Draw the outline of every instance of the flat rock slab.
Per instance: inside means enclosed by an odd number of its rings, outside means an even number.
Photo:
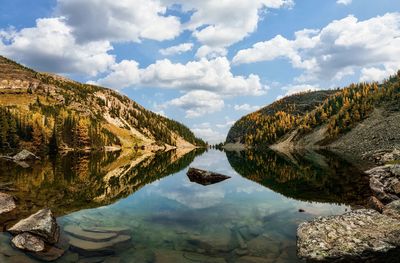
[[[69,239],[70,245],[74,247],[82,250],[91,252],[94,251],[99,251],[112,249],[114,246],[127,242],[131,240],[131,237],[126,235],[121,235],[117,237],[108,241],[102,242],[96,242],[79,239],[69,235]]]
[[[8,230],[8,231],[14,235],[17,235],[22,233],[27,232],[40,237],[46,242],[52,244],[58,243],[59,235],[59,228],[56,222],[56,220],[52,213],[49,209],[43,209],[32,215],[27,218],[20,221],[15,225]]]
[[[3,193],[0,192],[0,215],[6,213],[10,212],[16,208],[16,205],[13,197],[10,195]]]
[[[130,231],[130,229],[126,227],[83,227],[81,228],[85,231],[99,233],[109,233],[124,234],[128,234]]]
[[[382,256],[385,257],[387,252],[397,251],[400,246],[400,221],[388,216],[380,214],[374,210],[360,209],[339,216],[319,217],[312,221],[303,223],[298,227],[297,236],[297,240],[298,256],[302,259],[314,262],[318,261],[327,262],[349,262],[358,261],[363,262],[367,260],[374,260]]]
[[[88,231],[84,230],[78,226],[70,225],[68,225],[64,227],[64,231],[69,234],[77,238],[84,240],[96,242],[103,242],[108,241],[118,236],[115,232],[100,232]]]
[[[204,186],[214,184],[225,180],[230,178],[232,177],[216,173],[203,170],[195,168],[189,168],[187,175],[189,178],[191,182],[195,182]]]
[[[38,237],[33,235],[29,233],[23,233],[14,237],[11,241],[11,242],[16,248],[32,252],[39,252],[44,250],[45,248],[45,244],[43,240]]]

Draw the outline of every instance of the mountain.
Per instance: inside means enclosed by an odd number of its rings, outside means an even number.
[[[23,147],[36,152],[54,151],[69,149],[98,149],[106,147],[124,147],[145,146],[149,148],[167,148],[205,146],[204,141],[195,137],[189,129],[180,123],[147,110],[127,97],[113,90],[93,85],[84,84],[56,75],[37,72],[12,61],[0,55],[0,152],[11,152]]]
[[[254,148],[270,147],[279,150],[307,148],[318,148],[322,147],[336,149],[350,153],[355,153],[360,156],[366,153],[400,147],[400,70],[397,74],[380,83],[365,83],[353,84],[343,89],[308,92],[285,97],[255,112],[243,117],[233,125],[227,136],[226,143],[241,143]]]

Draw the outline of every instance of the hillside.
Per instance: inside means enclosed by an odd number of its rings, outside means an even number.
[[[67,149],[98,149],[106,147],[124,147],[145,146],[149,148],[163,148],[204,146],[206,144],[200,139],[196,138],[188,128],[179,123],[147,110],[127,97],[109,89],[97,86],[79,83],[60,76],[44,73],[40,73],[16,63],[0,55],[0,151],[4,153],[12,152],[20,148],[27,148],[38,153],[47,151],[54,152]]]
[[[348,87],[336,90],[308,92],[286,97],[258,111],[245,116],[233,125],[227,136],[227,143],[241,142],[248,146],[255,148],[269,147],[279,150],[287,150],[305,148],[329,148],[350,154],[355,154],[359,157],[382,150],[387,151],[400,146],[400,70],[397,75],[393,76],[381,83],[367,83],[353,84]]]

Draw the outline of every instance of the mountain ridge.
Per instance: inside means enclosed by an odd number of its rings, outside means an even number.
[[[308,148],[327,148],[350,155],[356,155],[359,159],[378,151],[389,151],[400,147],[400,84],[400,70],[397,75],[392,76],[382,82],[352,84],[345,88],[333,90],[305,92],[285,97],[257,111],[244,116],[233,125],[227,136],[226,143],[241,143],[248,147],[257,148],[271,148],[282,152]],[[305,102],[308,107],[300,106]]]
[[[0,55],[0,124],[1,128],[0,141],[0,149],[4,152],[9,152],[19,148],[27,148],[38,152],[77,149],[86,149],[138,147],[144,146],[148,149],[168,149],[184,147],[194,148],[206,146],[205,142],[194,135],[189,128],[178,122],[149,111],[128,97],[110,89],[89,84],[83,84],[54,74],[37,72]]]

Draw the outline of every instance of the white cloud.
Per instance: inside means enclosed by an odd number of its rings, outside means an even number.
[[[235,105],[234,108],[236,111],[243,111],[250,112],[255,111],[261,107],[257,105],[252,106],[246,103],[245,104],[239,105]]]
[[[133,61],[129,63],[127,62],[120,66],[113,66],[110,74],[104,78],[95,82],[116,88],[124,88],[130,86],[148,86],[171,89],[178,89],[186,91],[203,90],[217,93],[221,95],[229,96],[246,95],[260,95],[265,94],[267,87],[261,84],[260,79],[257,75],[241,76],[234,76],[231,71],[230,63],[224,56],[210,60],[204,58],[197,61],[191,61],[185,64],[178,63],[174,63],[167,59],[157,61],[145,68],[139,69],[139,81],[137,77],[137,63]]]
[[[65,17],[68,25],[73,28],[73,32],[79,42],[86,42],[102,40],[113,41],[128,41],[140,42],[142,38],[161,41],[162,40],[172,39],[179,35],[181,31],[179,18],[172,16],[166,16],[167,6],[156,0],[122,0],[118,1],[112,0],[58,0],[57,11],[59,15]]]
[[[343,19],[334,21],[321,30],[304,30],[296,32],[294,40],[289,40],[281,36],[278,36],[268,41],[256,43],[252,48],[239,51],[233,59],[235,64],[250,63],[261,61],[270,61],[279,58],[287,58],[292,64],[294,68],[302,69],[305,71],[296,81],[303,82],[325,79],[330,80],[338,80],[365,67],[393,67],[400,64],[400,38],[396,37],[400,34],[400,13],[389,13],[383,16],[379,16],[363,21],[359,21],[353,16],[349,16]]]
[[[219,132],[212,128],[210,123],[202,123],[197,125],[196,126],[195,124],[191,130],[193,131],[195,135],[202,138],[211,144],[218,143],[225,141],[226,136],[225,133],[223,133]]]
[[[345,5],[350,5],[352,2],[352,0],[337,0],[337,2],[335,3]]]
[[[224,101],[220,97],[220,96],[212,92],[200,90],[195,90],[190,92],[180,97],[167,102],[164,105],[165,107],[172,106],[178,107],[186,111],[186,118],[193,118],[203,116],[203,115],[213,113],[221,110],[224,106]]]
[[[114,57],[107,52],[113,49],[109,41],[96,41],[84,44],[80,44],[76,42],[71,29],[65,22],[63,18],[44,18],[36,20],[36,26],[31,28],[26,28],[19,31],[14,31],[4,32],[0,34],[0,52],[4,55],[35,68],[42,71],[47,71],[59,73],[74,73],[87,74],[93,76],[108,69],[115,62]]]
[[[193,36],[209,50],[212,50],[225,48],[243,39],[256,30],[262,9],[267,8],[280,8],[294,5],[292,0],[226,0],[222,1],[208,0],[204,0],[200,1],[196,0],[162,0],[167,4],[179,3],[182,7],[182,11],[187,12],[193,12],[189,21],[183,25],[184,28],[193,31]],[[198,57],[203,54],[209,55],[204,49],[198,53]]]
[[[300,84],[302,85],[290,85],[283,88],[286,92],[285,96],[287,96],[302,92],[313,91],[315,91],[321,89],[317,87],[317,86],[305,84]]]
[[[178,45],[169,47],[165,49],[161,49],[159,52],[163,55],[165,56],[169,56],[184,53],[190,51],[193,47],[193,43],[183,43]]]
[[[119,63],[114,64],[111,68],[112,72],[104,78],[100,79],[96,82],[97,84],[115,89],[122,89],[138,83],[140,82],[140,73],[138,68],[139,64],[135,61],[129,60],[124,60]]]
[[[361,75],[360,80],[361,82],[380,81],[384,80],[386,78],[391,75],[393,75],[397,72],[392,68],[387,68],[383,69],[372,67],[370,68],[363,68],[361,71]]]

